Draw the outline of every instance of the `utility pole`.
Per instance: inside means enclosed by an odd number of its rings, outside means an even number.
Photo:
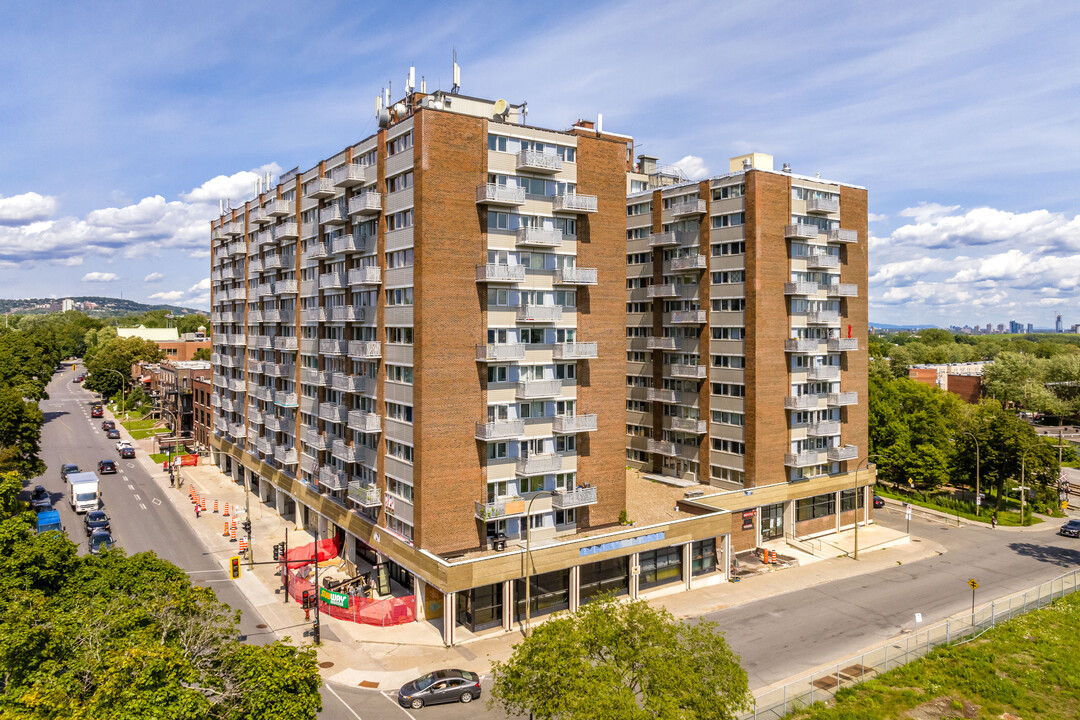
[[[253,567],[254,560],[253,555],[252,528],[252,517],[250,511],[250,471],[244,470],[245,484],[245,514],[248,525],[248,556],[249,570]]]
[[[321,641],[320,634],[320,589],[318,577],[319,563],[319,522],[316,518],[315,539],[315,571],[314,575],[315,585],[314,589],[315,609],[315,616],[313,628],[313,639],[315,645],[319,645]]]

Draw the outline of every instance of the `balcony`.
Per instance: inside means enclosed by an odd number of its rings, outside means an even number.
[[[228,430],[229,434],[235,438],[240,439],[245,438],[247,434],[245,425],[239,423],[229,423]]]
[[[524,360],[525,356],[525,348],[524,344],[478,344],[476,347],[476,360],[479,362],[511,362]]]
[[[857,297],[858,293],[858,288],[856,284],[850,283],[834,283],[827,286],[827,295],[830,297]]]
[[[262,417],[264,427],[268,430],[274,432],[280,432],[284,431],[286,425],[284,419],[275,415],[268,411]]]
[[[524,457],[518,458],[516,464],[516,474],[520,476],[528,476],[545,474],[559,472],[562,468],[562,457],[557,454],[534,454]]]
[[[840,433],[840,425],[839,421],[820,421],[822,422],[812,423],[807,426],[807,435],[811,437],[826,437],[836,435]]]
[[[497,519],[524,515],[526,511],[526,503],[523,498],[507,498],[489,503],[475,502],[475,516],[480,519],[485,520],[493,520]]]
[[[345,273],[332,272],[330,273],[324,273],[319,276],[319,289],[343,289],[348,285]]]
[[[263,311],[264,322],[278,324],[276,323],[292,324],[294,321],[293,311],[289,310],[282,310],[274,308],[270,308]]]
[[[266,215],[265,210],[261,207],[254,207],[249,214],[249,221],[260,225],[272,222],[272,218]]]
[[[483,441],[491,441],[521,438],[524,434],[524,424],[523,420],[504,420],[500,421],[484,423],[476,422],[476,439]]]
[[[330,308],[330,317],[333,322],[364,322],[366,315],[366,308],[352,306],[351,304],[344,306],[338,306]]]
[[[813,450],[796,453],[788,453],[784,455],[785,460],[784,464],[788,467],[805,467],[820,464],[821,460],[821,451]]]
[[[809,410],[818,408],[821,400],[825,399],[824,395],[808,394],[797,396],[787,396],[784,400],[784,407],[788,410]]]
[[[706,210],[706,201],[703,199],[691,199],[671,204],[671,210],[673,217],[677,218],[697,216],[705,214]]]
[[[839,268],[840,264],[840,259],[838,256],[819,253],[815,253],[806,256],[806,263],[808,268],[813,269],[832,269]]]
[[[840,370],[839,366],[831,365],[817,365],[807,368],[807,379],[813,381],[825,381],[838,380],[840,375]]]
[[[247,420],[250,426],[259,426],[263,425],[263,413],[256,409],[249,407],[247,410]]]
[[[650,350],[668,350],[673,351],[678,349],[678,347],[676,339],[672,337],[659,337],[651,336],[646,339],[646,348]]]
[[[576,267],[564,267],[556,269],[554,280],[554,284],[589,285],[596,285],[598,282],[598,272],[597,268]]]
[[[669,457],[675,457],[676,453],[675,444],[670,441],[657,440],[653,439],[647,439],[647,451],[653,454],[657,454]]]
[[[675,324],[704,324],[706,321],[706,310],[686,310],[684,311],[675,311],[672,313],[671,322]]]
[[[827,449],[827,456],[830,461],[846,461],[858,459],[858,448],[854,445],[846,445],[841,447],[831,447]]]
[[[816,225],[798,223],[785,226],[785,238],[792,239],[807,239],[805,240],[817,239],[820,231]]]
[[[520,228],[516,231],[517,245],[528,247],[542,247],[546,248],[559,247],[562,245],[562,230],[526,226]]]
[[[336,225],[343,225],[349,223],[348,215],[342,205],[338,204],[334,204],[319,210],[319,221],[321,224]]]
[[[280,378],[291,378],[295,377],[295,365],[291,363],[274,363],[268,362],[263,365],[264,374],[271,377]]]
[[[672,404],[676,403],[676,395],[674,390],[662,388],[647,388],[646,399],[651,402],[658,402],[668,404]]]
[[[553,420],[553,432],[560,434],[571,434],[583,432],[593,432],[597,430],[598,424],[598,419],[596,414],[583,414],[571,416],[555,416]]]
[[[278,336],[273,339],[273,346],[276,350],[290,352],[295,352],[297,349],[297,338],[294,336]]]
[[[857,231],[845,229],[835,229],[829,231],[827,235],[828,242],[847,243],[858,243],[858,238]]]
[[[704,270],[707,266],[707,260],[704,255],[697,254],[688,256],[673,258],[670,262],[670,270],[673,272],[695,272]]]
[[[231,378],[229,381],[229,390],[237,393],[246,392],[246,381],[242,378]]]
[[[331,249],[334,254],[362,253],[367,251],[369,246],[368,241],[371,236],[352,233],[335,238],[331,242]]]
[[[670,417],[671,422],[670,426],[672,430],[687,433],[701,435],[706,434],[708,430],[708,422],[692,418]]]
[[[273,446],[274,444],[269,438],[259,436],[255,443],[257,450],[265,455],[271,455],[273,452]]]
[[[349,342],[342,339],[321,339],[319,342],[319,353],[326,355],[344,356],[348,354]]]
[[[330,248],[324,243],[317,243],[310,245],[302,252],[305,259],[310,260],[324,259],[330,256]]]
[[[562,380],[527,380],[518,382],[516,396],[520,399],[531,399],[552,398],[559,397],[562,392]]]
[[[348,163],[333,170],[331,174],[331,180],[336,187],[351,187],[365,183],[365,165],[354,163]]]
[[[553,210],[557,212],[590,213],[595,213],[598,211],[597,206],[597,196],[593,195],[585,195],[573,193],[568,193],[561,195],[554,196],[554,201]]]
[[[228,222],[223,225],[223,234],[230,237],[238,237],[244,234],[244,221],[231,221],[233,222]]]
[[[380,193],[369,190],[348,199],[348,215],[379,215],[382,211],[382,197]]]
[[[274,241],[293,240],[297,240],[299,236],[298,233],[298,227],[296,222],[286,222],[272,227]]]
[[[272,287],[273,294],[279,295],[285,295],[287,294],[296,295],[298,291],[298,282],[294,279],[289,279],[285,280],[279,280],[274,283]]]
[[[276,390],[273,395],[273,401],[276,405],[287,408],[296,408],[298,405],[298,398],[296,392],[287,392],[280,390]]]
[[[273,398],[273,389],[265,386],[257,386],[251,394],[254,398],[267,402],[272,402]],[[263,421],[267,421],[265,417]]]
[[[360,285],[381,285],[381,268],[373,265],[369,265],[358,268],[353,268],[348,271],[347,281],[349,286]]]
[[[544,173],[556,173],[562,170],[562,160],[558,155],[530,150],[522,150],[517,154],[516,161],[516,168],[519,172],[523,170],[528,171]]]
[[[303,383],[311,385],[326,387],[330,386],[330,373],[311,368],[301,368],[300,378]]]
[[[259,231],[256,236],[255,241],[257,245],[262,245],[271,243],[274,240],[272,228],[268,227]]]
[[[785,341],[785,352],[802,353],[815,353],[819,352],[820,344],[820,340],[813,338],[805,338],[801,339],[789,339]]]
[[[676,288],[674,284],[654,284],[648,286],[646,289],[646,296],[650,298],[678,297]]]
[[[331,386],[336,390],[344,392],[365,392],[368,379],[363,376],[358,376],[340,372],[338,373],[333,373],[331,379]]]
[[[806,212],[809,214],[826,214],[839,212],[839,198],[819,198],[809,198],[806,202]]]
[[[549,323],[562,321],[562,306],[526,305],[517,308],[516,321],[521,322]]]
[[[829,339],[827,343],[827,348],[829,352],[858,351],[858,342],[857,338],[838,338],[836,339]]]
[[[806,320],[808,324],[815,325],[835,325],[839,324],[840,318],[838,312],[833,310],[822,310],[820,311],[811,311],[806,314]]]
[[[785,282],[785,295],[813,295],[817,294],[819,287],[817,283],[813,282]]]
[[[277,447],[274,452],[274,458],[279,464],[287,466],[290,465],[296,465],[298,462],[298,454],[295,447],[291,448]]]
[[[856,405],[858,402],[858,393],[855,391],[845,391],[847,392],[831,393],[829,394],[827,400],[829,406],[845,406]]]
[[[287,201],[279,199],[275,199],[268,201],[264,207],[264,214],[269,217],[283,217],[289,215],[291,210]]]
[[[675,378],[702,380],[706,378],[706,374],[707,368],[702,365],[693,365],[673,364],[669,366],[669,374]]]
[[[516,187],[489,183],[477,187],[476,204],[520,206],[525,203],[525,187]]]
[[[356,463],[361,463],[366,461],[367,457],[367,448],[362,445],[350,445],[342,440],[334,440],[332,445],[331,454],[335,457],[345,462]]]
[[[598,357],[597,342],[576,342],[574,343],[558,343],[553,346],[553,359],[560,360],[572,360],[595,359]]]
[[[221,399],[220,404],[221,409],[226,412],[236,412],[238,405],[233,399],[225,397]],[[239,406],[242,408],[242,405]]]
[[[375,485],[368,485],[355,481],[348,482],[348,498],[360,507],[367,508],[378,507],[382,505],[381,492]]]
[[[347,355],[352,358],[361,359],[377,359],[382,357],[381,348],[381,343],[377,341],[373,341],[354,340],[348,342]]]
[[[348,427],[359,432],[366,433],[377,433],[382,431],[381,418],[378,414],[374,413],[357,410],[348,411],[347,418]]]
[[[525,278],[525,267],[521,265],[484,264],[476,266],[476,282],[490,282],[513,283],[523,282]]]
[[[649,246],[654,248],[661,247],[669,247],[678,245],[678,239],[675,231],[667,231],[663,232],[650,234],[649,239]]]
[[[554,509],[561,510],[592,505],[597,503],[597,488],[593,487],[587,487],[570,490],[558,491],[552,496],[552,506]]]
[[[303,442],[310,448],[316,450],[325,450],[329,448],[330,444],[330,438],[324,433],[320,433],[312,429],[308,429],[303,432],[302,438]]]
[[[331,467],[322,467],[318,473],[318,481],[320,491],[343,491],[347,489],[348,483],[348,477],[345,472],[337,470]]]
[[[336,191],[333,183],[330,178],[322,177],[317,177],[308,183],[305,194],[308,198],[325,198],[332,197]]]

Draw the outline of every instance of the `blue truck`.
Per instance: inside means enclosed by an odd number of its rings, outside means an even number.
[[[60,516],[58,511],[54,510],[39,512],[37,518],[37,533],[40,534],[52,530],[63,532]]]

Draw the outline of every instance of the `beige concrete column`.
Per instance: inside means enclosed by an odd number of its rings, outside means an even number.
[[[415,622],[422,622],[425,618],[426,609],[425,607],[426,583],[418,576],[413,574],[413,586],[415,601]]]
[[[682,555],[683,573],[684,587],[687,591],[692,589],[692,542],[686,542],[682,548]]]
[[[731,538],[730,534],[723,536],[722,541],[723,564],[722,569],[725,581],[731,581]]]
[[[841,509],[842,495],[842,491],[837,491],[834,493],[835,497],[836,519],[836,532],[839,533],[841,529],[841,523],[842,513]],[[856,521],[857,519],[857,513],[856,515]]]
[[[629,588],[629,595],[631,599],[637,599],[639,595],[639,574],[640,570],[638,553],[634,553],[629,556],[630,569]]]
[[[574,613],[579,609],[580,599],[579,595],[580,591],[580,566],[574,566],[570,568],[569,581],[569,610]]]
[[[512,630],[513,624],[514,600],[514,591],[513,580],[508,580],[503,582],[502,594],[503,600],[502,627],[504,631],[508,631]]]
[[[454,607],[456,604],[456,592],[444,592],[443,615],[443,635],[444,645],[448,646],[453,646],[455,641],[455,632],[456,628]]]

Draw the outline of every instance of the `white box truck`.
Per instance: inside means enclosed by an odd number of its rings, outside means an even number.
[[[99,508],[100,488],[98,476],[93,472],[80,472],[68,475],[68,480],[70,492],[70,503],[73,510],[78,513],[82,513]]]

